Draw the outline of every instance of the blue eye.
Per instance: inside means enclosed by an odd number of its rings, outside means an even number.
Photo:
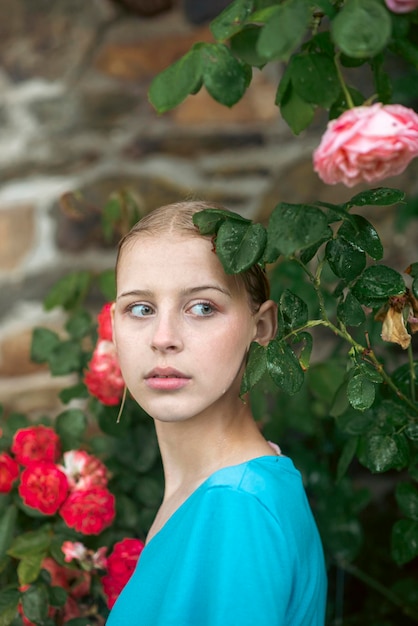
[[[206,302],[201,302],[203,303],[198,303],[192,306],[190,310],[196,315],[199,316],[209,316],[213,314],[214,313],[214,309],[212,305],[211,304]]]
[[[134,304],[129,309],[131,314],[135,317],[144,317],[152,315],[154,312],[153,308],[149,305],[145,304]]]

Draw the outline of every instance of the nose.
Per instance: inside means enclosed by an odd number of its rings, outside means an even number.
[[[181,332],[181,326],[180,321],[173,315],[168,312],[166,313],[157,315],[153,327],[151,341],[151,347],[154,351],[167,352],[172,352],[181,350],[183,347],[183,342]]]

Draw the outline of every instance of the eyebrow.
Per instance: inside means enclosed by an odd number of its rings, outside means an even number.
[[[219,285],[210,284],[208,285],[202,285],[182,290],[181,294],[185,296],[192,295],[201,291],[214,290],[218,291],[230,297],[231,297],[231,292],[226,288],[222,287]],[[148,290],[143,290],[138,289],[124,292],[117,296],[117,301],[121,298],[134,296],[144,298],[150,298],[154,295],[152,291]]]

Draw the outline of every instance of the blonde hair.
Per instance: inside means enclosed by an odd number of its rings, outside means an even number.
[[[228,212],[229,211],[219,204],[198,200],[193,200],[164,205],[152,211],[139,220],[125,236],[119,242],[116,264],[116,273],[121,256],[126,246],[139,235],[147,234],[152,236],[166,234],[181,234],[209,239],[210,237],[200,234],[199,229],[193,224],[193,216],[197,213],[206,209],[215,208]],[[235,275],[236,280],[243,285],[248,294],[252,308],[256,311],[270,296],[270,287],[265,271],[256,263],[247,270]]]

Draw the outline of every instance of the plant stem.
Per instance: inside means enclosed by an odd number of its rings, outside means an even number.
[[[341,71],[341,69],[339,61],[340,53],[339,53],[335,56],[334,60],[337,71],[338,76],[347,104],[350,109],[355,107],[355,106],[348,89]]]
[[[416,400],[416,395],[415,391],[416,379],[415,366],[412,349],[411,344],[408,347],[408,355],[410,370],[410,384],[411,398],[414,403]]]
[[[387,588],[378,581],[353,564],[352,564],[345,561],[337,563],[342,569],[355,577],[380,594],[393,604],[401,609],[401,610],[405,615],[414,619],[418,619],[418,614],[413,607],[406,606],[403,600],[389,589]]]

